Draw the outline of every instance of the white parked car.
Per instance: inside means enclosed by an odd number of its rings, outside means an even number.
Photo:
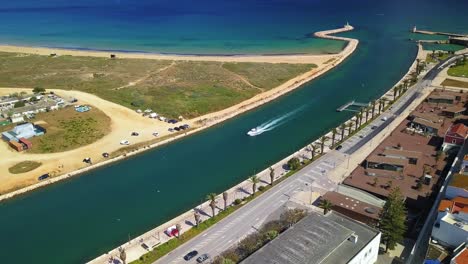
[[[127,140],[123,140],[119,143],[122,145],[130,145],[130,142]]]

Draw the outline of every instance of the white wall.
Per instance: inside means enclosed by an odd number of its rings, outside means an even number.
[[[349,264],[374,264],[377,260],[380,242],[381,237],[381,233],[379,232],[377,236],[369,243],[352,259],[347,263]]]
[[[456,247],[464,242],[468,242],[468,232],[460,228],[448,223],[442,220],[448,217],[453,217],[452,215],[448,215],[439,222],[440,224],[439,228],[434,225],[432,232],[432,237],[442,244],[450,245],[451,246]]]

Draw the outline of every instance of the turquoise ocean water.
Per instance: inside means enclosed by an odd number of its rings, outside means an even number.
[[[168,53],[213,54],[323,53],[335,52],[342,48],[342,43],[309,38],[311,32],[342,26],[347,20],[357,29],[344,35],[360,39],[360,45],[351,57],[332,71],[277,100],[198,134],[124,161],[27,194],[0,204],[0,259],[5,263],[82,263],[170,219],[200,203],[209,192],[219,193],[303,146],[349,117],[350,113],[337,113],[334,109],[351,99],[369,101],[380,96],[402,77],[414,59],[417,47],[407,39],[419,37],[408,32],[413,25],[427,29],[468,33],[467,2],[454,0],[376,1],[261,0],[215,1],[124,1],[80,1],[50,0],[42,1],[25,0],[5,3],[0,8],[0,43],[79,48],[126,50]],[[254,138],[244,135],[251,127],[292,112],[281,126]]]

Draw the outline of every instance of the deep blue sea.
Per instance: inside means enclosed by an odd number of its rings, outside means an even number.
[[[395,30],[405,31],[416,24],[422,28],[445,29],[449,26],[455,31],[463,31],[466,1],[460,0],[438,1],[422,0],[402,1],[382,1],[360,0],[355,1],[329,0],[212,0],[193,1],[189,0],[41,0],[23,0],[19,1],[1,1],[0,10],[0,43],[8,44],[93,49],[108,49],[165,53],[230,54],[261,53],[325,53],[336,52],[342,48],[342,43],[311,38],[311,32],[342,26],[347,21],[361,29],[368,27],[379,27],[381,34],[395,34]]]
[[[422,29],[468,33],[468,1],[464,0],[246,0],[201,0],[197,1],[175,0],[74,0],[27,0],[9,1],[3,0],[0,6],[0,43],[77,48],[126,50],[168,53],[242,54],[249,53],[322,53],[335,52],[342,48],[343,43],[309,38],[314,31],[340,27],[348,21],[357,29],[344,35],[360,39],[360,43],[355,53],[339,66],[325,75],[270,103],[195,135],[116,164],[37,190],[0,204],[0,263],[36,263],[53,264],[83,263],[170,219],[200,203],[208,193],[219,193],[292,153],[350,117],[350,112],[336,112],[336,108],[352,99],[363,102],[376,99],[393,86],[406,72],[416,56],[417,46],[407,39],[423,37],[408,32],[415,25]],[[288,113],[294,113],[284,124],[257,137],[246,137],[245,132],[262,123]]]

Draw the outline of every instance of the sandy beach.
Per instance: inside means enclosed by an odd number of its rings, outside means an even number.
[[[7,153],[0,161],[0,180],[2,184],[0,188],[0,200],[8,199],[18,194],[26,192],[42,186],[80,174],[95,168],[127,157],[197,132],[266,103],[295,89],[333,68],[344,60],[355,51],[359,41],[355,39],[345,38],[327,35],[352,30],[352,26],[346,26],[340,29],[317,32],[314,36],[348,42],[344,49],[338,54],[324,55],[289,55],[223,56],[203,56],[167,55],[136,53],[115,53],[118,58],[136,58],[170,60],[220,61],[229,62],[258,62],[281,63],[315,63],[317,67],[308,72],[294,78],[273,89],[255,96],[229,108],[182,122],[190,125],[193,129],[185,133],[171,136],[167,129],[174,126],[167,123],[152,119],[146,118],[130,109],[102,99],[94,95],[76,91],[52,90],[60,96],[77,98],[81,104],[88,104],[101,110],[111,118],[111,132],[101,139],[92,144],[66,152],[46,154],[38,154],[20,153],[13,151],[4,141],[0,145],[0,152]],[[28,47],[0,46],[0,51],[47,55],[54,53],[60,55],[110,57],[110,52],[70,50]],[[43,165],[32,171],[21,174],[10,174],[8,168],[24,160],[40,161]],[[111,153],[122,148],[119,142],[123,140],[130,140],[131,145],[142,144],[139,149],[111,159],[102,158],[103,151]],[[14,92],[20,92],[21,88],[0,88],[0,96]],[[38,182],[36,177],[45,173],[51,173],[54,177],[49,180]],[[155,139],[152,132],[159,132],[159,137],[172,136],[164,140],[151,144]],[[90,157],[93,161],[93,165],[87,165],[81,161],[86,157]],[[129,137],[132,131],[137,131],[141,135],[137,137]],[[31,91],[31,87],[24,90]]]

